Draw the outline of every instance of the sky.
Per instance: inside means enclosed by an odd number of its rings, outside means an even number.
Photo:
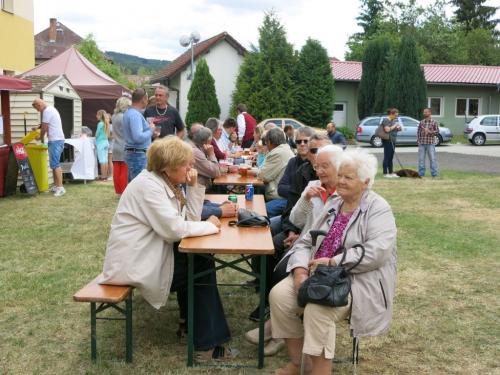
[[[258,28],[262,23],[265,12],[273,9],[286,29],[288,41],[293,44],[295,49],[301,49],[308,37],[319,40],[326,49],[331,57],[344,58],[348,37],[360,30],[355,19],[358,15],[360,4],[358,0],[185,0],[178,1],[152,0],[87,0],[80,2],[57,0],[34,0],[34,20],[35,34],[49,27],[49,18],[55,18],[82,37],[92,33],[101,50],[125,53],[147,58],[173,60],[186,50],[179,43],[180,37],[198,31],[203,41],[225,30],[247,49],[251,44],[258,45]],[[417,0],[418,4],[426,6],[433,0]],[[491,0],[492,5],[498,4],[500,0]]]

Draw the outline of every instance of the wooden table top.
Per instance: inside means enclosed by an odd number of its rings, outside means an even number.
[[[251,184],[255,186],[264,186],[264,182],[259,178],[255,176],[247,176],[243,177],[238,173],[229,173],[215,178],[213,181],[213,185],[244,185]]]
[[[179,245],[179,251],[186,253],[238,254],[243,254],[266,255],[274,254],[274,248],[271,233],[269,227],[249,228],[245,228],[234,226],[229,226],[229,221],[237,219],[235,218],[221,218],[221,231],[216,234],[198,237],[184,238]],[[251,210],[263,215],[267,215],[264,198],[264,195],[254,195],[253,201],[246,201],[243,195],[237,195],[239,207]],[[204,198],[213,202],[220,203],[227,200],[228,195],[224,194],[207,194]]]

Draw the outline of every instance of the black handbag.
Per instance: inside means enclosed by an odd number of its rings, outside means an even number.
[[[352,266],[348,268],[342,266],[348,250],[344,249],[342,258],[340,264],[333,266],[319,264],[314,273],[307,279],[303,283],[300,287],[298,293],[298,306],[305,307],[307,303],[314,303],[326,306],[337,307],[348,305],[348,297],[351,291],[351,284],[350,271],[360,264],[365,254],[365,250],[363,246],[359,244],[352,247],[358,247],[362,249],[362,254],[359,260]]]
[[[238,221],[230,221],[229,224],[230,226],[249,227],[265,227],[270,225],[270,219],[266,216],[258,214],[250,210],[245,209],[241,207],[238,211]]]

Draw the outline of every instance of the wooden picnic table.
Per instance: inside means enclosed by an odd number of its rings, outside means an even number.
[[[264,186],[263,180],[254,176],[250,176],[248,175],[244,177],[237,173],[229,173],[215,178],[213,181],[213,185],[232,185],[243,186],[249,184],[256,186]]]
[[[179,251],[187,253],[188,259],[188,354],[187,364],[189,367],[193,366],[194,346],[194,316],[193,312],[194,304],[194,281],[200,275],[194,274],[194,254],[211,258],[218,264],[212,272],[228,267],[259,279],[260,304],[259,309],[259,325],[258,368],[264,368],[264,320],[266,277],[266,256],[274,254],[274,249],[270,227],[246,228],[228,225],[230,221],[237,218],[221,218],[221,229],[219,233],[200,237],[184,238],[179,245]],[[263,215],[267,214],[263,195],[256,194],[252,201],[246,201],[243,195],[237,195],[239,207],[248,209]],[[260,273],[255,273],[238,265],[242,262],[248,262],[252,256],[260,256]],[[221,203],[227,200],[227,194],[208,194],[204,197],[212,202]],[[238,259],[229,261],[216,257],[223,254],[242,255]]]

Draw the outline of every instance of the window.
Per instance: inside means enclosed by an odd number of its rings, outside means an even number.
[[[294,129],[297,129],[301,127],[301,126],[298,122],[291,120],[285,120],[284,123],[285,121],[285,126],[289,125],[293,126]]]
[[[420,123],[410,118],[404,117],[400,117],[400,119],[404,127],[417,127],[419,124]]]
[[[427,106],[431,109],[431,112],[433,116],[440,117],[444,115],[442,112],[442,98],[440,97],[429,97]]]
[[[344,104],[338,104],[336,103],[334,107],[334,111],[344,111]]]
[[[497,116],[488,116],[482,119],[480,124],[484,126],[491,126],[496,127],[497,125]]]
[[[364,126],[372,126],[376,127],[380,124],[381,120],[382,119],[378,117],[376,118],[371,118],[365,121],[363,125]]]
[[[1,6],[2,10],[3,10],[10,13],[14,13],[14,0],[1,0]]]
[[[479,114],[479,99],[477,98],[458,98],[456,101],[456,116],[478,116]]]

